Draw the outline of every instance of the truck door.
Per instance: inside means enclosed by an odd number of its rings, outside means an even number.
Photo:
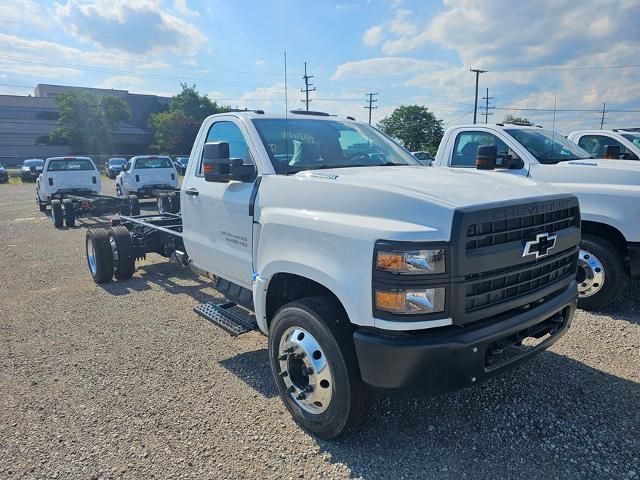
[[[498,158],[509,156],[520,158],[517,152],[504,141],[491,132],[478,130],[474,131],[462,131],[456,135],[454,144],[449,162],[449,167],[462,168],[475,168],[477,149],[479,145],[496,145]],[[507,172],[526,176],[529,173],[523,163],[523,168],[515,168],[507,170],[498,170],[496,171]]]
[[[181,193],[181,206],[184,229],[184,243],[188,254],[197,266],[221,277],[246,287],[250,288],[252,281],[252,234],[253,220],[249,213],[249,205],[254,183],[233,181],[226,183],[206,182],[202,172],[202,153],[187,173]],[[230,158],[241,158],[245,164],[253,163],[248,146],[246,133],[242,124],[237,124],[231,119],[222,119],[212,124],[203,143],[221,141],[229,143]]]

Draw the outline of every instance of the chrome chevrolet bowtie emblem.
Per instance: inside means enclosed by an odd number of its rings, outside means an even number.
[[[546,256],[556,245],[557,235],[555,234],[550,234],[546,233],[537,234],[536,239],[525,243],[522,257],[525,257],[529,255],[535,255],[536,259]]]

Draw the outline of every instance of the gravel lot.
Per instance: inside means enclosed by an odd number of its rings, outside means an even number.
[[[631,282],[620,301],[596,315],[580,311],[570,332],[551,349],[519,369],[484,384],[460,392],[438,396],[379,393],[369,422],[357,433],[336,442],[318,441],[297,428],[279,399],[269,373],[264,336],[255,332],[234,339],[192,312],[192,307],[214,293],[207,282],[155,256],[142,263],[131,281],[99,287],[92,282],[84,262],[85,224],[73,229],[54,230],[50,219],[38,211],[33,198],[33,185],[0,185],[0,478],[364,478],[369,479],[432,478],[640,478],[640,282]],[[105,192],[114,188],[105,181]]]

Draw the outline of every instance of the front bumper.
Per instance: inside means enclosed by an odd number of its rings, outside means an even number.
[[[629,261],[629,273],[632,278],[640,278],[640,243],[628,243],[627,249],[628,253]]]
[[[354,341],[362,379],[367,383],[376,387],[397,388],[412,385],[426,387],[433,393],[451,391],[478,383],[519,364],[552,345],[570,326],[576,310],[576,285],[573,281],[568,287],[542,304],[509,316],[502,316],[495,320],[484,321],[478,326],[471,325],[464,327],[454,326],[418,334],[388,334],[388,332],[359,330],[354,333]],[[497,360],[496,352],[506,345],[516,342],[540,329],[548,329],[549,335],[534,347],[509,347],[509,355]]]

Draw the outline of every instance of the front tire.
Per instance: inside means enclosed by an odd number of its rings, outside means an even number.
[[[596,235],[584,234],[581,239],[577,278],[579,295],[578,300],[578,307],[585,310],[595,310],[603,308],[612,301],[618,294],[624,290],[627,281],[627,277],[623,259],[619,251],[611,243]]]
[[[51,201],[51,214],[54,226],[57,228],[61,228],[63,225],[63,219],[64,221],[63,214],[62,205],[59,199],[55,199]]]
[[[321,438],[331,439],[352,431],[366,419],[371,399],[368,388],[361,379],[353,342],[351,325],[342,310],[332,300],[319,297],[311,297],[287,304],[276,313],[269,330],[269,353],[272,372],[282,400],[298,424]]]
[[[114,269],[113,260],[113,255],[110,244],[108,231],[103,228],[92,228],[87,231],[85,245],[87,261],[91,275],[95,283],[100,284],[112,281]]]

